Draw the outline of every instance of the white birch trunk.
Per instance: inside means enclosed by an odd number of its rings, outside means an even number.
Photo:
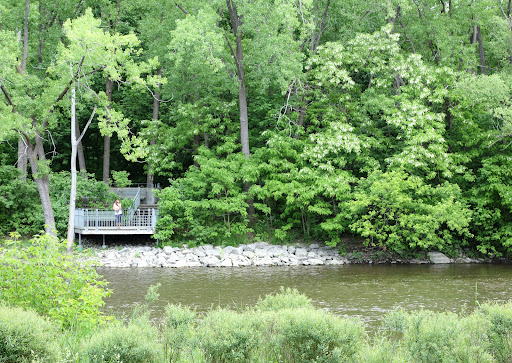
[[[74,241],[75,236],[74,229],[74,224],[76,197],[77,172],[76,168],[77,150],[76,123],[76,107],[75,103],[76,93],[74,85],[71,90],[71,185],[69,205],[68,227],[67,240],[67,252],[70,253],[72,252],[72,248]]]

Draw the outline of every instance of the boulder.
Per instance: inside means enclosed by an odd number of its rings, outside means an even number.
[[[440,252],[429,252],[428,254],[430,261],[434,264],[447,264],[451,263],[451,261],[447,256]]]
[[[298,259],[305,258],[303,259],[307,258],[308,252],[306,249],[302,248],[297,248],[295,251],[295,255]]]

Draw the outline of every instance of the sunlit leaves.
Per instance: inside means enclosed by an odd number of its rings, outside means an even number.
[[[470,209],[460,200],[461,190],[455,185],[448,183],[434,187],[424,183],[419,177],[411,176],[399,171],[384,173],[377,172],[370,175],[367,180],[362,180],[354,195],[354,200],[346,203],[346,209],[341,213],[354,221],[349,228],[366,238],[369,244],[383,246],[396,251],[419,248],[424,249],[450,250],[451,245],[458,246],[460,238],[472,237],[468,229],[471,219]]]

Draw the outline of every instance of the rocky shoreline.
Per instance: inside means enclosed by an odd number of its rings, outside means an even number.
[[[206,245],[193,248],[181,248],[168,246],[161,248],[145,246],[124,246],[98,250],[91,259],[96,266],[121,268],[146,267],[180,268],[189,267],[233,267],[256,266],[301,266],[340,265],[361,263],[372,264],[438,264],[461,263],[479,263],[490,262],[483,259],[473,259],[466,257],[451,259],[439,252],[429,252],[424,259],[413,259],[409,260],[383,253],[363,253],[358,251],[341,255],[337,248],[318,244],[272,245],[265,242],[258,242],[235,247],[229,246],[225,247]]]

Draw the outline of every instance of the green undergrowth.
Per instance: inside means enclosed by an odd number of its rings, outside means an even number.
[[[112,319],[83,334],[71,332],[56,321],[28,309],[4,305],[0,307],[0,362],[262,362],[510,362],[512,358],[512,304],[482,304],[473,312],[460,314],[423,311],[406,312],[402,309],[394,309],[385,316],[381,327],[370,336],[361,320],[338,316],[312,306],[310,299],[295,290],[282,288],[280,292],[260,299],[253,307],[236,309],[215,308],[201,315],[188,306],[168,305],[161,321],[149,320],[150,304],[158,298],[157,286],[153,286],[146,297],[146,303],[136,307],[130,317],[118,320]]]

